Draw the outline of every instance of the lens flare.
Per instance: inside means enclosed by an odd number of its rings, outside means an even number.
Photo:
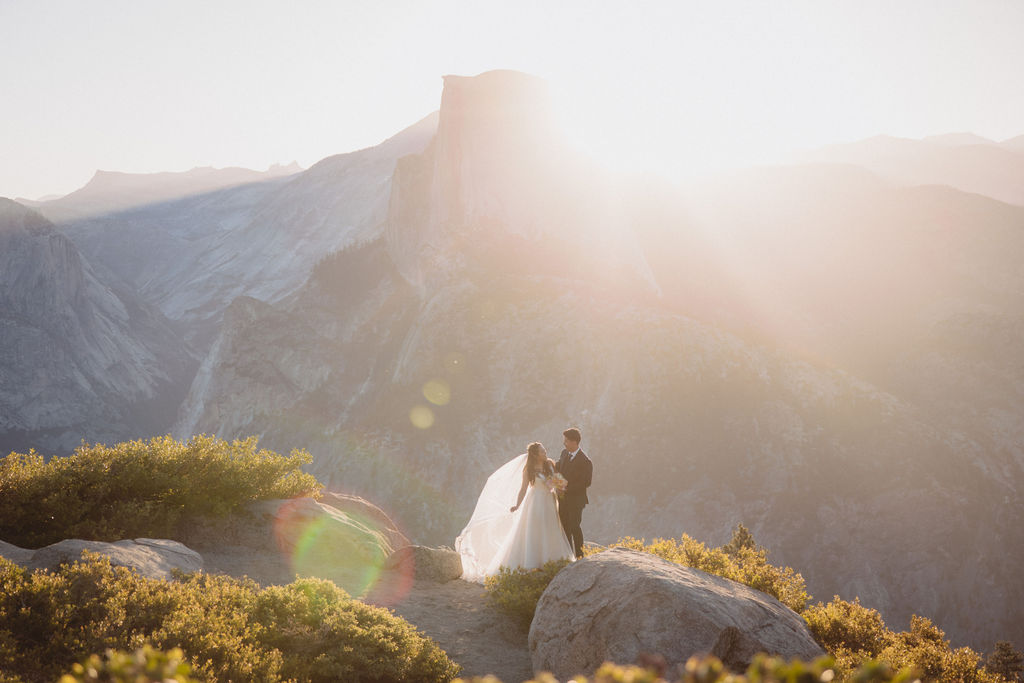
[[[445,357],[443,363],[447,372],[451,374],[458,374],[465,370],[466,366],[466,360],[464,354],[457,352],[450,352]]]
[[[365,597],[373,593],[378,604],[396,604],[407,594],[413,579],[408,567],[387,568],[387,561],[393,550],[384,531],[377,521],[352,512],[342,511],[304,497],[283,503],[277,513],[274,529],[274,535],[282,552],[287,553],[292,571],[299,576],[329,579],[354,597]]]
[[[430,402],[436,405],[441,406],[447,405],[451,399],[451,390],[449,385],[442,380],[436,379],[426,383],[423,388],[423,396]]]
[[[428,406],[422,405],[417,405],[410,411],[409,418],[413,425],[420,429],[428,429],[433,426],[435,419],[434,413]]]

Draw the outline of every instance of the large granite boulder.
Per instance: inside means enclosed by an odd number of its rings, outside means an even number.
[[[24,549],[4,541],[0,541],[0,557],[16,564],[24,566],[31,558],[35,551],[30,549]]]
[[[660,655],[671,665],[684,663],[693,654],[712,653],[733,670],[744,670],[757,652],[809,659],[825,654],[809,632],[802,618],[771,596],[738,583],[669,562],[648,553],[616,547],[571,564],[556,575],[539,600],[529,634],[529,644],[534,670],[548,670],[562,680],[577,674],[590,674],[605,660],[626,664],[635,662],[641,654]]]
[[[83,552],[88,551],[107,556],[112,565],[128,567],[149,578],[158,579],[168,579],[172,577],[172,570],[178,569],[186,573],[199,571],[203,566],[203,559],[200,554],[173,540],[140,538],[123,540],[111,543],[107,542],[67,539],[36,550],[22,549],[6,543],[0,543],[0,555],[28,569],[40,569],[53,570],[63,563],[71,563],[81,559]]]
[[[444,583],[461,577],[463,572],[461,555],[450,548],[437,548],[414,545],[407,545],[395,551],[388,559],[385,568],[391,570],[395,570],[410,574],[417,580],[426,580],[440,583]]]

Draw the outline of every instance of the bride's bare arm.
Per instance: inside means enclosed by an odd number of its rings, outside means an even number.
[[[526,494],[529,483],[529,479],[526,468],[524,466],[523,475],[523,479],[521,488],[518,494],[516,505],[509,510],[514,513],[520,506]]]

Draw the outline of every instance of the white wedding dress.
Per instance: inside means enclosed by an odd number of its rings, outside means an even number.
[[[464,580],[481,582],[488,576],[496,575],[501,567],[535,569],[552,560],[564,559],[575,560],[574,552],[562,528],[558,515],[556,495],[547,488],[545,475],[538,474],[533,485],[528,486],[523,502],[515,513],[509,511],[515,504],[522,482],[522,469],[526,462],[526,453],[505,464],[490,476],[482,491],[471,519],[454,543],[462,558]]]

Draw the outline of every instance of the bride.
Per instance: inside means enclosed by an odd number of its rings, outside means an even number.
[[[549,487],[549,480],[554,474],[554,463],[548,458],[542,444],[535,442],[529,445],[527,453],[518,456],[501,467],[488,478],[469,522],[455,541],[455,549],[462,555],[463,580],[482,582],[486,577],[498,574],[500,567],[535,569],[552,560],[576,558],[558,517],[557,497]],[[517,484],[518,494],[514,505],[510,506]]]

